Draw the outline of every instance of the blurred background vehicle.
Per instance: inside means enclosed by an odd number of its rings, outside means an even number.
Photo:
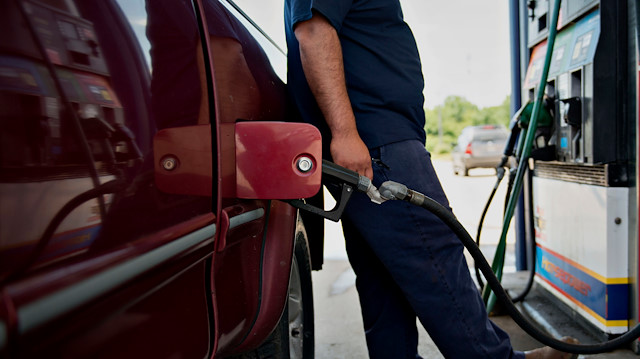
[[[453,170],[455,174],[462,174],[468,177],[469,170],[475,168],[485,168],[496,167],[499,163],[501,159],[503,150],[508,137],[508,130],[502,125],[483,125],[479,126],[470,126],[463,129],[452,152]]]

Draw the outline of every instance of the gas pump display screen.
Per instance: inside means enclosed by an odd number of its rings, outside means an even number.
[[[588,63],[593,62],[595,55],[597,42],[600,35],[600,11],[595,11],[578,22],[575,27],[574,34],[575,39],[571,48],[571,55],[570,68],[565,70],[570,70]]]
[[[594,30],[593,30],[581,36],[577,39],[573,49],[572,60],[572,65],[582,62],[588,58],[589,52],[593,38]]]

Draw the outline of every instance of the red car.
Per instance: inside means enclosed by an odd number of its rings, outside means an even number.
[[[233,2],[224,0],[56,0],[0,0],[0,357],[111,358],[175,358],[246,357],[309,358],[313,356],[313,311],[310,270],[321,266],[321,253],[316,250],[323,233],[314,228],[311,244],[297,210],[281,200],[314,196],[320,186],[320,134],[313,127],[299,123],[287,97],[285,85],[271,65],[285,61],[282,52]]]

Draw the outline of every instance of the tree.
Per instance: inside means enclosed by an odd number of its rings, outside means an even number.
[[[502,124],[508,127],[510,120],[510,98],[509,96],[504,99],[501,105],[491,107],[483,108],[481,111],[481,115],[480,124]]]

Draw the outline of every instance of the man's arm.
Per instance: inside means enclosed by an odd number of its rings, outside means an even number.
[[[359,135],[356,126],[355,118],[348,95],[346,87],[341,46],[336,30],[323,16],[315,13],[311,19],[297,24],[294,30],[297,39],[300,45],[300,51],[303,69],[311,90],[320,108],[331,131],[332,137],[330,150],[335,163],[359,173],[372,179],[373,175],[369,151]]]

